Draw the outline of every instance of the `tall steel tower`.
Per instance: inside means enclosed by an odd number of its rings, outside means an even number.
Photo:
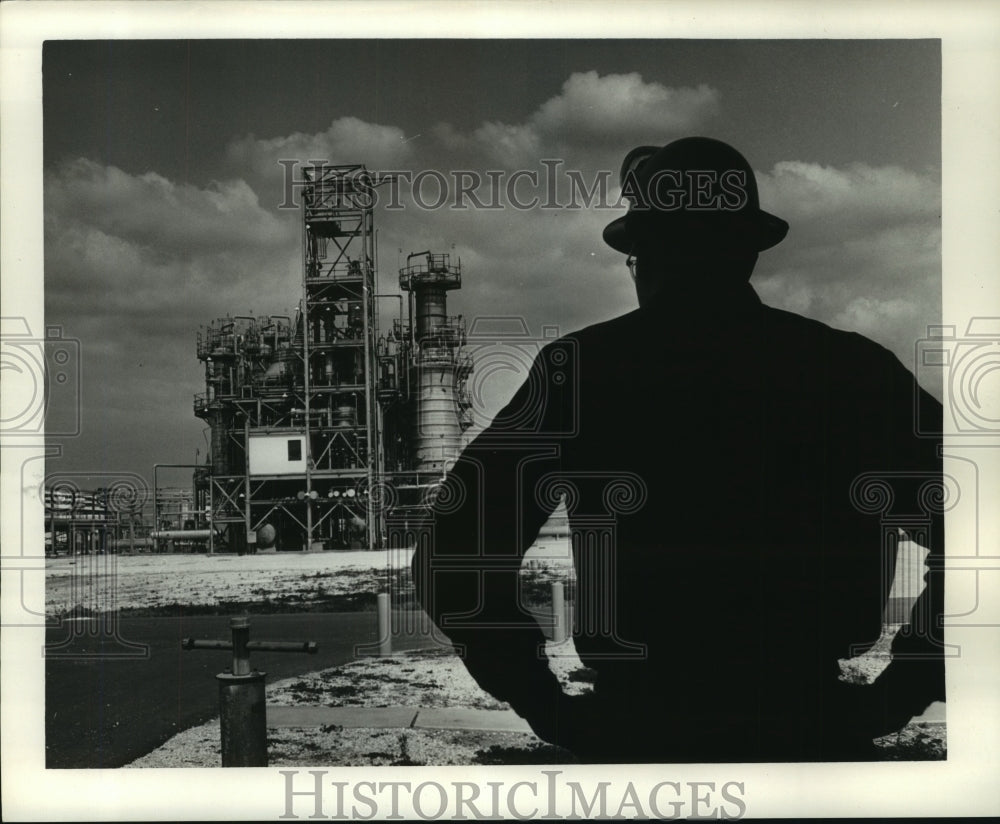
[[[302,417],[307,447],[304,490],[312,501],[317,487],[330,500],[371,489],[383,473],[375,368],[377,330],[375,241],[373,223],[373,180],[363,165],[323,166],[304,168],[303,205],[303,268],[304,388]],[[366,544],[373,549],[381,543],[378,516],[369,496],[365,496]],[[306,531],[312,537],[316,514],[313,504],[306,504]]]

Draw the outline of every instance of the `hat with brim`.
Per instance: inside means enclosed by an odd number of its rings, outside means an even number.
[[[620,252],[630,255],[640,243],[719,243],[759,252],[774,246],[784,238],[789,228],[786,221],[761,209],[755,177],[749,164],[741,154],[723,142],[703,137],[692,137],[675,141],[663,147],[641,146],[628,153],[622,165],[620,178],[623,194],[630,202],[629,213],[607,224],[603,232],[605,243]]]

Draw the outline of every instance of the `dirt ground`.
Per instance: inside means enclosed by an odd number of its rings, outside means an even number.
[[[115,609],[137,615],[232,612],[253,606],[253,612],[332,611],[373,608],[376,593],[389,590],[397,597],[405,597],[409,589],[409,568],[413,550],[265,553],[241,556],[226,554],[186,554],[84,555],[46,559],[45,614],[52,616],[90,614]],[[569,547],[565,540],[535,544],[525,556],[531,577],[541,581],[570,574]]]
[[[341,766],[390,766],[574,763],[572,753],[546,743],[529,733],[459,730],[346,728],[332,725],[315,728],[271,728],[268,740],[269,759],[272,766],[336,765]],[[444,650],[426,650],[379,658],[360,659],[345,666],[285,680],[268,687],[267,706],[408,706],[426,708],[462,707],[487,710],[510,709],[479,688],[456,656]],[[218,719],[177,735],[160,748],[127,766],[134,767],[218,767],[221,755]],[[588,676],[568,644],[550,645],[552,668],[560,677],[565,691],[574,694],[590,689]]]
[[[371,609],[377,592],[390,590],[397,599],[407,597],[410,552],[317,552],[249,555],[106,555],[51,559],[47,562],[45,610],[50,615],[88,614],[114,609],[137,615],[232,612],[248,608],[253,612]],[[269,748],[272,765],[332,764],[348,765],[572,763],[572,755],[529,734],[446,730],[392,730],[279,728],[270,730]],[[356,661],[338,669],[314,673],[269,685],[268,705],[463,707],[498,709],[506,707],[478,688],[456,657],[437,650]],[[220,760],[218,720],[180,733],[157,750],[133,762],[132,767],[217,766]],[[901,732],[877,741],[887,760],[942,759],[947,751],[943,724],[911,724]],[[543,597],[550,581],[571,574],[567,543],[555,542],[532,548],[525,571],[536,592]],[[887,627],[880,642],[864,656],[841,662],[845,680],[865,683],[877,676],[889,661],[886,654],[895,627]],[[569,692],[589,689],[589,672],[583,668],[570,643],[561,645],[551,665]]]
[[[354,729],[330,725],[317,728],[278,728],[269,730],[268,747],[271,766],[337,765],[342,766],[390,766],[514,764],[574,764],[574,755],[526,733],[455,730],[400,729]],[[291,678],[268,687],[268,706],[455,707],[496,710],[509,708],[479,688],[454,654],[439,649],[411,652],[384,658],[363,658],[345,666]],[[219,720],[215,720],[179,734],[161,747],[127,766],[134,767],[216,767],[221,759]],[[885,760],[940,760],[946,756],[945,725],[912,723],[898,733],[876,741]],[[592,672],[582,666],[570,642],[547,647],[551,667],[569,694],[578,694],[591,689]],[[863,682],[885,664],[876,657],[864,660],[855,659],[847,669],[851,680]],[[874,651],[875,657],[892,639],[888,632]]]

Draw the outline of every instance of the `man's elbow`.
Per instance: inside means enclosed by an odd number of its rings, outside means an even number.
[[[430,601],[431,573],[430,575],[431,559],[430,547],[422,542],[418,542],[413,552],[410,566],[411,578],[413,583],[415,596],[419,604],[426,610]]]

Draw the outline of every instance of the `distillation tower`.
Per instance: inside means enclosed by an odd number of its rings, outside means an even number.
[[[409,310],[404,318],[402,294],[378,294],[372,176],[363,165],[321,165],[302,169],[302,299],[295,316],[238,316],[219,319],[198,333],[198,358],[205,363],[206,391],[195,397],[195,414],[206,421],[211,432],[208,462],[195,471],[196,506],[210,515],[214,550],[382,548],[386,543],[387,500],[400,513],[424,507],[432,489],[462,447],[462,433],[470,424],[465,383],[473,365],[462,349],[466,337],[463,319],[446,315],[446,292],[461,285],[461,267],[447,256],[425,252],[410,255],[399,275],[400,286],[408,295]],[[379,307],[389,302],[399,308],[385,335],[381,333]]]
[[[448,254],[435,254],[428,251],[408,255],[407,266],[400,270],[400,287],[409,294],[411,340],[409,365],[412,373],[412,436],[414,469],[442,473],[457,457],[462,445],[462,432],[472,423],[469,414],[470,404],[464,385],[472,369],[471,357],[463,354],[466,330],[462,316],[448,317],[446,305],[447,291],[461,287],[461,263],[452,264]]]

